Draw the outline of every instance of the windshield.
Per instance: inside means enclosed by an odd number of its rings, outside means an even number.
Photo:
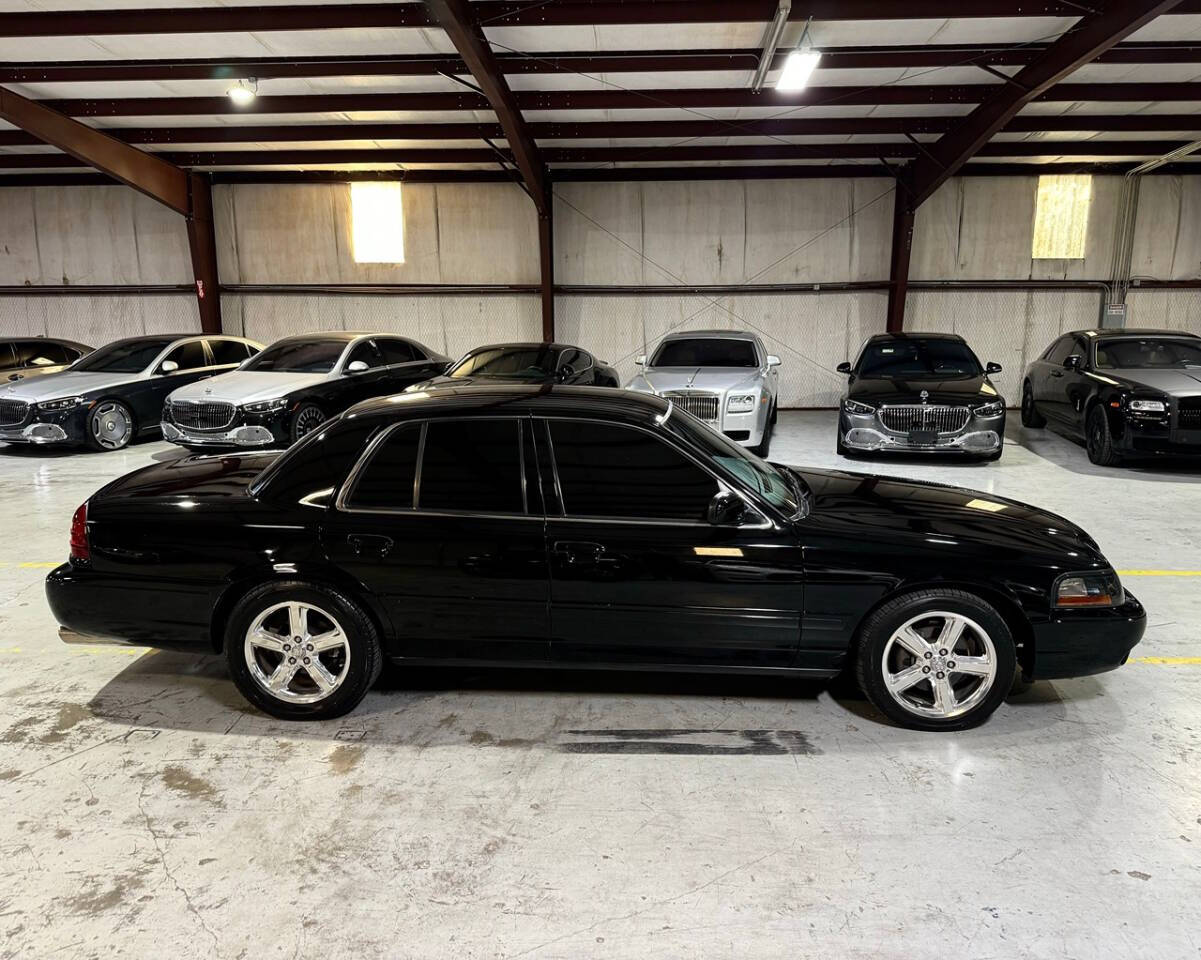
[[[943,339],[907,340],[886,340],[867,344],[860,358],[855,372],[858,377],[872,379],[944,379],[978,377],[983,373],[979,362],[967,345],[959,341]]]
[[[654,367],[719,367],[754,368],[759,366],[754,343],[744,339],[694,338],[670,340],[661,344],[650,365]]]
[[[70,369],[74,371],[137,373],[146,369],[175,338],[165,338],[143,339],[116,342],[96,350],[74,364]]]
[[[346,346],[345,340],[298,340],[277,342],[259,353],[243,368],[247,370],[298,373],[328,373],[333,369]]]
[[[1127,338],[1098,341],[1096,349],[1096,366],[1101,369],[1181,369],[1201,367],[1201,340],[1153,338]]]
[[[768,463],[675,405],[666,424],[693,440],[700,448],[708,452],[721,470],[737,479],[787,516],[792,517],[800,513],[803,504],[800,492],[789,473]]]
[[[545,379],[554,376],[558,351],[535,347],[499,347],[495,348],[484,348],[468,354],[448,372],[447,376],[457,378],[472,376],[482,376],[513,379]]]

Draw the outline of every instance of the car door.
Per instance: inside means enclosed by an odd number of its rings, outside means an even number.
[[[735,523],[710,524],[705,517],[715,494],[731,488],[673,440],[637,426],[570,418],[539,419],[540,463],[553,471],[553,479],[542,478],[548,494],[547,541],[551,575],[551,648],[554,659],[565,663],[654,664],[669,666],[785,667],[793,663],[799,646],[803,579],[801,550],[793,538],[752,505]]]
[[[344,381],[341,386],[340,403],[342,409],[366,399],[389,394],[389,375],[383,355],[376,341],[372,339],[362,341],[354,346],[345,360],[342,374]],[[358,361],[366,364],[367,369],[352,373],[349,368]]]
[[[392,620],[399,655],[420,659],[489,661],[548,661],[548,583],[542,507],[527,418],[513,416],[440,419],[396,425],[377,437],[349,478],[320,530],[325,555],[379,598]]]
[[[1079,357],[1079,363],[1074,367],[1062,368],[1064,374],[1060,381],[1063,385],[1062,398],[1063,419],[1079,433],[1083,434],[1084,420],[1084,411],[1087,399],[1094,386],[1094,381],[1086,374],[1090,368],[1089,355],[1090,344],[1082,337],[1071,337],[1069,356]]]
[[[209,354],[202,339],[196,339],[175,345],[156,363],[149,377],[132,382],[126,387],[114,391],[114,395],[131,406],[139,431],[158,427],[161,420],[162,409],[166,396],[175,389],[211,375]],[[169,362],[177,365],[175,370],[164,369]]]
[[[1063,366],[1063,362],[1072,352],[1073,338],[1069,335],[1064,335],[1054,342],[1039,361],[1035,363],[1031,379],[1031,388],[1040,413],[1053,420],[1061,422],[1066,420],[1067,408],[1065,379],[1067,372]]]
[[[386,370],[386,378],[390,391],[399,392],[411,385],[441,374],[445,366],[444,362],[431,360],[427,354],[414,344],[402,338],[376,338],[375,342],[382,353]]]

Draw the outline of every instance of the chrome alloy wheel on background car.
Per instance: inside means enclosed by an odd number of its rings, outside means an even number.
[[[912,617],[895,630],[884,647],[882,664],[885,686],[892,698],[906,711],[916,716],[932,719],[951,719],[968,713],[988,695],[997,676],[997,654],[992,639],[978,623],[962,614],[943,611],[931,611]]]
[[[89,427],[96,444],[104,449],[115,450],[125,447],[132,437],[133,426],[132,419],[128,411],[122,404],[111,401],[107,401],[99,405],[89,419]]]
[[[317,606],[297,601],[288,601],[270,606],[253,620],[244,637],[244,655],[251,677],[267,694],[286,703],[311,704],[325,699],[339,689],[347,675],[350,664],[350,644],[342,628],[332,615]]]
[[[299,439],[323,424],[327,418],[323,411],[315,405],[309,404],[302,407],[296,416],[295,427],[295,438]]]

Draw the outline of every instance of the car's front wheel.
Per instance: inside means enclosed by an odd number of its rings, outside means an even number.
[[[120,450],[129,445],[135,434],[135,423],[133,415],[128,406],[118,400],[103,400],[95,405],[89,414],[87,420],[87,439],[90,446],[97,450]]]
[[[349,712],[362,700],[382,670],[382,654],[375,624],[360,606],[337,590],[301,581],[280,581],[266,584],[250,591],[234,608],[225,628],[224,647],[231,675],[240,692],[255,706],[272,716],[289,720],[334,718]]]
[[[295,442],[322,425],[328,419],[320,406],[310,402],[301,404],[292,416],[290,430],[292,441]]]
[[[938,731],[970,728],[983,722],[996,710],[1011,688],[1017,668],[1015,643],[1007,624],[993,606],[973,594],[953,589],[921,590],[889,601],[869,616],[861,628],[856,656],[856,668],[860,687],[871,702],[895,723],[915,729]]]
[[[1121,457],[1115,450],[1107,415],[1101,405],[1094,405],[1089,411],[1086,421],[1086,448],[1089,459],[1092,463],[1102,466],[1115,466],[1121,463]]]

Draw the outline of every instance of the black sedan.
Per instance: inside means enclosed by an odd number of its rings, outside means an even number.
[[[35,444],[86,444],[97,450],[120,450],[142,435],[159,433],[160,413],[165,397],[176,388],[232,370],[262,349],[261,344],[240,337],[183,335],[141,336],[117,341],[97,349],[61,372],[13,383],[0,388],[0,441]]]
[[[0,339],[0,381],[14,381],[60,372],[81,357],[91,352],[93,348],[74,341],[39,336],[26,338]]]
[[[1089,536],[1065,519],[1022,503],[952,487],[768,464],[659,397],[609,389],[511,386],[407,394],[361,404],[277,457],[262,453],[190,458],[153,465],[112,482],[79,507],[71,525],[70,560],[49,574],[46,593],[55,618],[74,634],[224,655],[239,690],[256,706],[283,719],[328,718],[351,711],[375,680],[384,659],[415,664],[445,663],[774,673],[827,678],[851,668],[871,701],[897,723],[940,731],[982,722],[1004,700],[1018,671],[1035,679],[1096,673],[1120,666],[1143,633],[1146,616]]]
[[[554,383],[582,386],[618,387],[620,382],[616,370],[583,349],[572,345],[559,343],[507,343],[476,347],[447,369],[443,375],[415,385],[411,390],[428,390],[477,384]]]
[[[366,399],[392,394],[447,368],[447,358],[412,339],[381,333],[332,332],[288,337],[275,342],[236,371],[173,391],[162,409],[163,438],[189,448],[286,447],[352,405]]]
[[[1071,435],[1084,438],[1090,462],[1104,466],[1119,465],[1124,458],[1160,455],[1201,455],[1201,337],[1179,331],[1093,329],[1068,333],[1056,340],[1028,369],[1022,388],[1022,424],[1036,429],[1050,424]]]
[[[836,369],[848,375],[848,390],[840,405],[836,451],[844,457],[878,452],[966,455],[996,461],[1002,454],[1005,422],[1005,402],[988,377],[1002,369],[996,362],[982,366],[969,346],[958,335],[938,333],[897,333],[872,336],[864,344],[855,363],[843,362]]]

